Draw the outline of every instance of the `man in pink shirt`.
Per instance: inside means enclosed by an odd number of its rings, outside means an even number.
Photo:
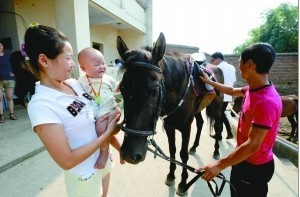
[[[273,147],[277,135],[282,107],[281,99],[274,86],[268,79],[268,73],[275,60],[275,52],[272,46],[266,43],[256,43],[244,49],[241,54],[239,62],[240,73],[243,79],[247,81],[248,86],[240,88],[234,88],[210,80],[208,76],[204,74],[201,78],[203,82],[207,83],[223,93],[235,96],[244,96],[242,109],[239,118],[237,133],[237,146],[228,156],[217,161],[206,165],[195,171],[206,171],[201,177],[205,180],[210,181],[224,169],[232,165],[230,182],[234,186],[231,189],[231,196],[252,197],[263,197],[267,196],[268,190],[268,183],[271,179],[274,173]]]

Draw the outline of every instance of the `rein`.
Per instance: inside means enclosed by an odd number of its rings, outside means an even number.
[[[149,144],[150,145],[152,145],[155,149],[156,150],[151,149],[148,145],[148,151],[152,152],[154,155],[154,157],[155,159],[157,155],[158,156],[168,161],[187,169],[188,170],[192,172],[197,174],[194,178],[189,181],[183,190],[183,192],[186,192],[193,183],[202,176],[205,172],[206,171],[196,172],[195,173],[195,168],[192,167],[179,161],[174,159],[167,156],[156,143],[154,139],[150,139]],[[220,196],[224,188],[226,182],[227,183],[228,183],[233,190],[235,191],[235,190],[231,183],[225,177],[222,173],[219,173],[216,177],[222,180],[222,182],[220,188],[218,188],[218,185],[215,180],[212,180],[211,183],[212,181],[215,185],[215,190],[214,190],[212,185],[210,182],[210,181],[206,181],[209,188],[214,197],[216,197]],[[237,194],[233,195],[236,196],[236,195]]]
[[[178,104],[172,111],[165,115],[159,118],[162,120],[162,121],[171,115],[178,110],[178,109],[182,104],[184,101],[185,97],[186,97],[190,86],[193,80],[193,78],[192,74],[190,74],[189,79],[189,81],[184,93],[183,97],[182,98]]]

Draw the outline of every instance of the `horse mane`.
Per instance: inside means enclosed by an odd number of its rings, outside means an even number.
[[[170,88],[170,90],[177,92],[181,89],[182,85],[186,83],[183,82],[188,79],[183,76],[188,76],[187,73],[187,69],[185,65],[185,61],[184,56],[180,53],[165,53],[164,57],[163,58],[159,63],[159,64],[163,71],[165,80],[166,86]]]
[[[188,61],[191,57],[191,55],[180,51],[166,51],[166,53],[164,54],[171,56],[182,59],[184,61]]]

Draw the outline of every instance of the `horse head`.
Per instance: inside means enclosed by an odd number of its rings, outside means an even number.
[[[148,144],[147,137],[155,134],[156,125],[160,112],[164,96],[163,81],[163,77],[159,62],[163,58],[166,47],[166,41],[164,35],[161,33],[152,51],[151,52],[144,49],[139,49],[129,50],[122,38],[118,36],[117,41],[117,48],[120,56],[124,62],[122,67],[125,71],[121,82],[120,83],[120,89],[124,102],[124,119],[121,128],[125,133],[123,142],[121,147],[120,154],[121,158],[132,164],[137,164],[145,159]]]

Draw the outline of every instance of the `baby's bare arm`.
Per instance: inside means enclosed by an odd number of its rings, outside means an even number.
[[[100,117],[98,117],[96,121],[96,126],[95,124],[96,128],[97,136],[100,136],[106,131],[108,123],[108,119],[100,120],[102,119],[100,118],[104,116],[100,116]]]

